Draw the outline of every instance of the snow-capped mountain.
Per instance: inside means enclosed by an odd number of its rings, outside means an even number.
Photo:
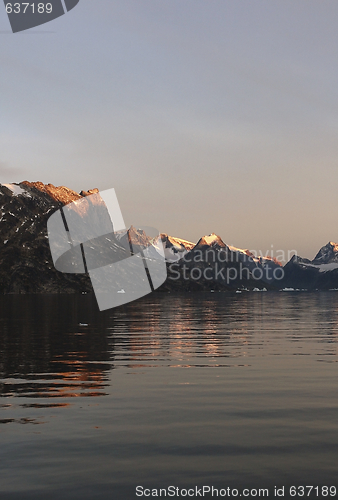
[[[193,247],[190,242],[190,249],[179,254],[180,259],[168,266],[168,278],[165,286],[180,286],[186,290],[205,289],[218,289],[257,288],[261,289],[270,284],[274,281],[274,272],[276,268],[283,271],[280,263],[271,259],[262,257],[256,257],[248,251],[229,246],[225,243],[219,235],[214,233],[201,237]]]
[[[281,269],[282,266],[280,262],[269,257],[255,256],[252,252],[225,244],[221,237],[212,232],[212,234],[203,236],[189,251],[183,252],[180,256],[182,260],[181,265],[192,262],[204,262],[209,266],[217,262],[228,268],[232,267],[234,269],[233,274],[237,274],[241,277],[240,281],[253,279],[265,283],[272,283],[274,280],[274,273],[275,269]],[[236,280],[231,280],[230,277],[227,281],[231,282]],[[249,272],[244,273],[245,269]]]
[[[226,246],[222,239],[217,235],[214,233],[209,234],[211,235],[206,235],[200,238],[195,246],[196,249],[201,248],[210,247],[215,249],[219,248],[220,249],[226,248]]]
[[[194,248],[195,244],[186,240],[169,236],[165,233],[161,233],[160,237],[164,247],[164,252],[165,258],[167,262],[176,262],[183,258],[188,252]]]
[[[338,244],[331,241],[322,247],[312,261],[295,255],[291,259],[284,267],[285,276],[282,285],[288,287],[307,289],[332,289],[338,287]]]
[[[241,288],[277,288],[288,287],[314,289],[338,288],[338,244],[331,242],[323,246],[312,261],[295,256],[282,268],[281,263],[269,257],[257,256],[248,250],[228,245],[215,233],[203,236],[195,243],[163,233],[156,236],[148,234],[146,229],[131,227],[117,236],[117,243],[123,247],[144,248],[151,240],[153,251],[149,257],[155,259],[164,254],[167,262],[168,278],[161,290],[201,290],[210,289],[231,290]],[[92,288],[89,278],[86,274],[65,274],[57,271],[52,263],[47,234],[47,221],[50,215],[60,207],[99,191],[95,189],[78,193],[64,186],[56,187],[51,184],[24,181],[18,184],[0,184],[0,293],[21,293],[90,292]],[[277,282],[273,280],[275,270],[283,271],[285,275],[283,280]]]
[[[59,273],[54,267],[49,248],[47,230],[47,220],[52,213],[64,205],[80,198],[86,194],[77,193],[65,187],[56,187],[50,184],[46,185],[40,182],[31,182],[25,181],[18,184],[0,184],[0,292],[5,293],[21,293],[36,292],[47,293],[60,292],[91,291],[91,284],[89,278],[85,275],[76,275]]]
[[[326,265],[336,263],[338,264],[338,244],[331,241],[329,243],[321,248],[318,253],[315,257],[313,262],[320,265]]]

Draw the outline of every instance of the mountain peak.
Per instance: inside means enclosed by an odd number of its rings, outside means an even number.
[[[65,205],[72,202],[82,198],[82,195],[64,186],[57,187],[52,184],[45,184],[39,181],[34,182],[24,181],[18,184],[23,189],[30,188],[32,191],[37,190],[48,195],[56,201],[60,202]]]
[[[191,250],[195,245],[195,244],[189,241],[179,238],[170,236],[166,233],[161,233],[160,235],[162,242],[167,244],[167,245],[188,250]]]
[[[164,252],[167,262],[175,262],[183,258],[185,254],[191,250],[195,245],[194,243],[178,238],[170,236],[166,233],[161,233],[160,238],[164,246]]]
[[[338,262],[338,244],[332,241],[329,241],[326,245],[321,248],[315,257],[314,261],[322,263],[325,263]]]
[[[210,233],[212,234],[204,236],[197,242],[196,247],[201,246],[213,246],[217,245],[221,247],[226,247],[225,243],[223,241],[219,236],[214,233]]]
[[[14,196],[24,195],[27,196],[40,196],[40,193],[46,194],[51,199],[65,205],[96,193],[100,191],[96,188],[86,191],[82,190],[79,194],[71,189],[64,186],[55,186],[52,184],[45,184],[39,181],[30,182],[28,181],[23,181],[19,183],[0,184],[0,186],[4,187]]]
[[[95,188],[87,191],[82,190],[80,193],[80,196],[85,197],[90,196],[90,195],[99,193],[99,189]]]
[[[336,251],[337,253],[338,249],[338,244],[332,241],[331,241],[327,244],[330,245],[332,248],[333,246],[334,251]]]

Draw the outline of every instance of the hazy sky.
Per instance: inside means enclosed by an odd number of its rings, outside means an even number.
[[[338,2],[321,0],[81,0],[77,7],[57,20],[29,31],[12,35],[4,7],[0,9],[0,182],[40,181],[79,190],[97,187],[101,189],[115,188],[127,223],[153,225],[163,232],[194,241],[204,234],[217,232],[227,244],[264,251],[271,249],[295,249],[304,257],[313,258],[318,249],[330,240],[338,241],[337,209],[338,161]]]

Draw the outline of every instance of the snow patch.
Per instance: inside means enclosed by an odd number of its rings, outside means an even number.
[[[319,270],[319,272],[323,273],[334,270],[334,269],[338,269],[338,263],[316,264],[318,265],[314,264],[306,263],[307,264],[302,263],[302,266],[307,267],[311,267],[315,268]]]
[[[218,241],[219,239],[217,235],[213,234],[210,235],[202,237],[207,245],[211,245],[213,243]]]
[[[3,184],[3,185],[12,191],[15,196],[19,195],[26,192],[24,190],[19,186],[15,184]]]
[[[195,244],[189,241],[182,239],[170,236],[167,236],[168,240],[174,245],[180,247],[184,246],[182,247],[186,248],[191,249],[195,246]]]
[[[228,244],[229,249],[234,252],[247,253],[247,250],[242,249],[229,245]]]
[[[170,236],[162,232],[157,239],[152,243],[155,248],[163,255],[163,248],[164,250],[164,257],[167,262],[176,262],[182,259],[195,245],[194,243],[178,238]]]
[[[175,251],[174,248],[164,248],[164,252],[165,260],[168,262],[176,262],[182,259],[188,252],[187,250],[183,250],[181,251],[179,250]]]

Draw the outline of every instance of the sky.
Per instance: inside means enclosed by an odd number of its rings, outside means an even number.
[[[203,235],[216,232],[227,244],[260,252],[295,251],[303,257],[312,258],[329,240],[338,241],[337,211],[338,157],[338,3],[333,0],[95,0],[81,0],[73,10],[52,22],[25,32],[12,34],[4,7],[0,12],[0,182],[40,181],[82,190],[115,188],[126,224],[154,226],[163,232],[195,242]]]

